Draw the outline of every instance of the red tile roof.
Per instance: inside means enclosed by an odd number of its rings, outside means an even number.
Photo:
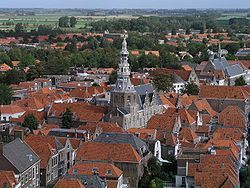
[[[77,103],[54,103],[48,113],[49,116],[60,117],[61,117],[64,112],[65,112],[67,108],[70,108],[73,113],[75,118],[77,118],[82,121],[93,122],[99,122],[103,117],[107,110],[105,107],[103,107],[91,105],[88,103],[81,102]]]
[[[213,138],[216,139],[232,139],[238,141],[242,141],[244,137],[244,134],[241,129],[237,128],[231,128],[225,127],[227,128],[222,127],[217,129],[216,129],[214,133],[213,134]]]
[[[15,175],[13,171],[4,171],[0,170],[0,187],[6,188],[10,188],[15,187],[15,185],[19,184],[18,183],[15,177]]]
[[[77,179],[72,178],[70,179],[59,179],[57,183],[55,184],[54,188],[85,188],[85,187],[81,182],[81,181]]]
[[[57,147],[57,142],[55,138],[56,137],[51,136],[35,135],[30,134],[25,138],[25,142],[31,147],[40,158],[41,159],[40,163],[40,167],[41,169],[45,169],[47,166],[49,160],[52,156]]]
[[[197,138],[198,140],[198,136],[197,135],[191,128],[187,127],[183,127],[180,132],[179,138],[183,140],[184,139],[190,142],[193,142],[194,143]]]
[[[226,126],[234,127],[238,127],[243,129],[246,128],[247,124],[247,122],[246,117],[244,113],[239,107],[235,106],[228,106],[219,114],[218,123],[223,125]]]
[[[146,140],[149,139],[153,139],[154,136],[156,136],[157,130],[155,129],[139,128],[131,128],[127,130],[129,132],[127,133],[135,134],[139,134],[139,138],[142,139]],[[150,137],[148,136],[151,135]]]
[[[23,113],[26,111],[20,107],[16,105],[2,105],[1,104],[0,109],[1,114],[10,114]]]
[[[118,125],[118,124],[110,122],[89,122],[85,125],[79,126],[78,129],[81,130],[87,130],[91,132],[89,133],[94,133],[94,131],[98,128],[102,129],[101,130],[101,132],[107,132],[105,133],[112,132],[121,133],[125,132],[123,128]]]
[[[200,90],[200,94],[199,92],[200,97],[205,98],[212,99],[210,98],[221,99],[235,99],[246,100],[249,95],[248,89],[247,87],[233,86],[217,86],[205,85],[201,85]]]
[[[8,65],[6,64],[1,64],[0,67],[0,72],[5,72],[13,69]]]
[[[98,160],[99,161],[112,161],[117,162],[134,163],[138,163],[142,160],[140,156],[130,144],[112,144],[92,142],[85,142],[87,143],[82,144],[78,150],[77,152],[76,159],[79,161],[94,161]]]
[[[83,99],[87,98],[91,98],[96,95],[98,95],[105,94],[106,90],[102,87],[78,87],[76,88],[71,91],[70,91],[69,95],[72,97]]]
[[[94,173],[94,169],[96,169],[95,173],[98,173],[98,177],[99,176],[102,178],[114,178],[118,179],[123,173],[121,170],[114,165],[109,163],[99,162],[89,162],[85,161],[87,162],[78,163],[71,167],[68,172],[70,174],[78,174],[89,175],[93,175]]]

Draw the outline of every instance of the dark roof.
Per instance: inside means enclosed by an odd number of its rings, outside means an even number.
[[[91,176],[79,174],[68,174],[64,176],[63,179],[76,179],[80,180],[82,184],[83,184],[85,188],[105,188],[106,186],[106,185],[105,181],[98,176],[96,175],[91,175]]]
[[[36,153],[24,142],[19,138],[18,138],[13,141],[3,146],[3,154],[6,159],[21,173],[23,172],[40,160]]]
[[[128,144],[132,145],[133,148],[141,155],[147,151],[148,151],[148,148],[146,143],[139,138],[134,135],[135,134],[119,133],[101,133],[93,142],[109,143],[122,144]],[[146,149],[145,150],[143,153],[142,148]]]
[[[154,88],[152,84],[145,84],[143,85],[135,86],[135,89],[138,95],[146,95],[148,93],[154,93]]]

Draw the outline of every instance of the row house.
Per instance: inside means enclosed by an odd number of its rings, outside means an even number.
[[[201,81],[204,81],[211,85],[229,85],[233,86],[235,84],[235,80],[240,77],[249,77],[247,69],[239,63],[231,64],[230,64],[224,56],[227,52],[225,50],[221,49],[219,44],[219,48],[218,52],[214,53],[215,52],[210,52],[210,56],[209,61],[205,61],[196,67],[196,72],[198,76]]]
[[[33,151],[35,151],[40,158],[41,159],[40,172],[41,170],[40,177],[40,186],[47,186],[54,183],[58,180],[58,178],[64,175],[67,171],[73,164],[74,158],[74,151],[75,151],[71,144],[72,143],[68,140],[60,140],[52,136],[34,135],[28,135],[25,140],[26,143],[31,147]]]
[[[54,187],[55,188],[66,188],[70,187],[79,188],[108,188],[106,181],[100,178],[99,176],[95,175],[91,175],[73,174],[68,174],[58,180]],[[110,185],[109,187],[111,187]]]
[[[106,180],[108,188],[109,187],[123,188],[125,186],[123,180],[123,172],[113,164],[111,163],[101,162],[97,162],[85,161],[87,162],[78,163],[71,167],[71,168],[68,172],[68,174],[72,174],[72,175],[76,174],[87,175],[98,175],[101,179]]]
[[[52,83],[50,79],[42,78],[36,78],[36,79],[32,81],[22,82],[18,83],[20,84],[15,85],[11,85],[11,87],[13,91],[13,97],[15,100],[20,99],[27,98],[30,93],[33,93],[43,88],[47,88],[46,87],[50,88],[52,87]]]
[[[40,184],[40,159],[38,155],[31,149],[27,143],[23,141],[19,138],[16,138],[15,140],[5,145],[4,146],[2,142],[0,145],[0,170],[11,171],[13,171],[18,181],[21,185],[20,186],[21,188],[36,187],[40,187],[39,182]]]
[[[67,108],[71,109],[73,116],[74,126],[78,127],[79,125],[88,123],[89,122],[98,122],[102,120],[104,116],[107,112],[107,110],[105,107],[95,106],[85,102],[80,102],[76,103],[55,103],[49,108],[47,116],[48,123],[57,124],[61,125],[62,116],[64,112],[65,112]]]
[[[172,75],[174,76],[173,91],[173,92],[177,93],[181,93],[182,90],[185,89],[185,85],[188,83],[194,83],[199,86],[199,80],[197,75],[196,74],[195,70],[191,67],[188,67],[191,69],[187,69],[185,65],[181,70],[171,69],[161,68],[160,70],[159,68],[151,71],[148,73],[150,74],[149,78],[152,78],[160,74]]]
[[[22,116],[26,111],[22,108],[16,105],[12,105],[12,104],[10,105],[2,105],[0,106],[0,110],[1,122],[8,122],[13,118],[18,118]]]
[[[143,174],[143,162],[142,164],[143,159],[137,152],[133,147],[131,144],[120,144],[96,142],[87,142],[83,144],[82,144],[78,150],[77,153],[76,160],[77,158],[77,163],[81,163],[86,161],[103,162],[111,162],[117,167],[121,170],[123,171],[124,179],[127,183],[129,187],[138,187],[138,183]]]
[[[21,187],[21,184],[16,177],[13,171],[8,171],[0,170],[0,187],[7,188],[16,188]]]

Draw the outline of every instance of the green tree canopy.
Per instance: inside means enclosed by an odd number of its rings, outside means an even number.
[[[59,27],[69,27],[70,25],[70,20],[68,16],[63,16],[65,17],[60,17],[59,20]]]
[[[11,64],[11,60],[9,56],[4,52],[0,52],[0,64],[7,64],[11,66],[13,66]]]
[[[242,86],[247,85],[247,84],[243,76],[241,76],[235,80],[235,86]]]
[[[109,82],[110,84],[114,84],[116,82],[118,75],[117,76],[117,71],[112,71],[112,72],[109,78]]]
[[[171,90],[173,86],[174,80],[175,80],[173,75],[167,74],[160,74],[156,76],[153,79],[154,86],[155,86],[158,91],[164,91],[168,92],[171,91]]]
[[[7,105],[11,103],[12,97],[12,92],[11,88],[7,85],[0,83],[0,104],[3,105]]]
[[[31,54],[27,54],[25,55],[21,58],[21,62],[20,66],[23,68],[28,66],[36,64],[35,63],[35,57]]]
[[[199,93],[199,89],[198,85],[197,85],[194,83],[187,83],[184,88],[184,89],[181,90],[182,95],[183,94],[187,93],[185,94],[192,95],[198,95]]]
[[[4,83],[9,84],[7,85],[13,84],[17,84],[21,82],[26,80],[26,76],[24,72],[23,71],[15,70],[17,69],[13,69],[8,71],[7,71],[4,76]]]
[[[69,129],[72,127],[73,119],[73,114],[70,108],[67,108],[65,112],[63,113],[62,118],[62,128]]]
[[[77,23],[77,19],[74,17],[70,17],[70,27],[75,27],[75,26]]]
[[[24,32],[24,27],[22,23],[17,23],[15,26],[15,32],[18,34],[23,34]]]
[[[23,127],[27,127],[28,128],[33,132],[33,130],[37,130],[39,125],[39,123],[37,119],[33,114],[30,114],[26,116],[22,125]]]

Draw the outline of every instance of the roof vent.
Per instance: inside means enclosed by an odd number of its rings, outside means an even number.
[[[33,158],[32,154],[30,154],[26,156],[28,157],[30,162],[32,162]]]

